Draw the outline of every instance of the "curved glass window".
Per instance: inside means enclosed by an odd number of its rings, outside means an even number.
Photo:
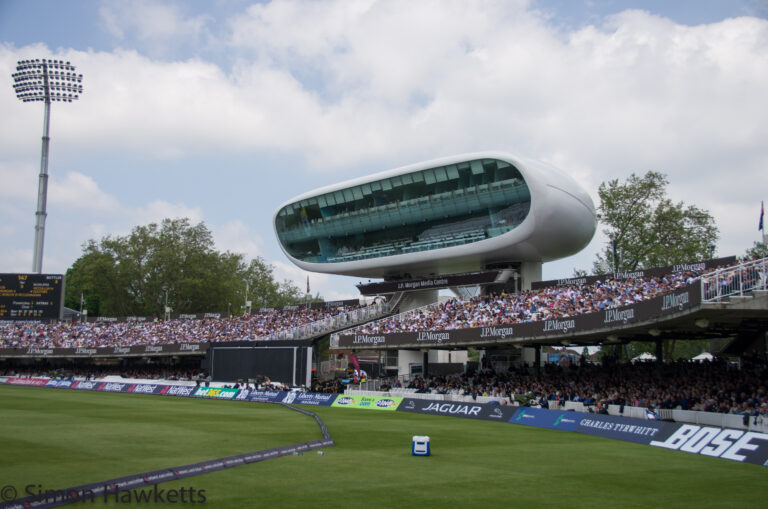
[[[276,228],[279,241],[290,255],[301,261],[320,263],[336,263],[425,251],[463,245],[504,234],[518,226],[528,214],[530,206],[530,192],[519,171],[507,162],[494,159],[480,159],[422,170],[320,195],[289,204],[281,209],[276,216]]]

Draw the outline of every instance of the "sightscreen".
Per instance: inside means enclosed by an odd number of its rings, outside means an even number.
[[[306,383],[307,363],[307,347],[220,347],[212,345],[209,353],[211,365],[211,375],[215,380],[224,381],[232,381],[253,379],[265,376],[271,380],[292,385],[302,385]]]

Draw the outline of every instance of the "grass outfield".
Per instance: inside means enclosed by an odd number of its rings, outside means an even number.
[[[219,508],[332,507],[390,508],[475,507],[725,507],[754,508],[768,506],[768,468],[578,434],[482,421],[396,412],[311,407],[323,418],[338,445],[326,449],[323,456],[314,453],[275,459],[160,485],[164,489],[194,488],[205,490],[206,506]],[[274,405],[151,396],[0,386],[0,484],[20,487],[33,482],[52,489],[318,438],[321,436],[313,419]],[[410,456],[411,435],[424,434],[431,436],[432,457],[424,458]],[[71,507],[99,506],[88,502]]]

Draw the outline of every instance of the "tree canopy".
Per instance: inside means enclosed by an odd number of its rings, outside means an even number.
[[[598,191],[600,202],[598,209],[598,220],[606,227],[602,230],[612,242],[598,256],[594,266],[595,273],[605,272],[605,266],[611,271],[629,271],[646,268],[670,265],[709,257],[718,239],[718,230],[714,219],[708,211],[682,202],[675,203],[667,197],[667,177],[661,173],[650,171],[640,178],[633,173],[624,183],[616,179],[601,184]]]
[[[598,190],[600,201],[597,218],[604,227],[603,232],[611,241],[596,258],[593,268],[595,274],[610,272],[627,271],[671,265],[709,258],[714,250],[718,239],[718,230],[714,219],[708,211],[682,202],[675,203],[667,197],[668,178],[662,173],[650,171],[642,176],[632,175],[622,182],[617,179],[602,183]],[[665,340],[663,353],[665,358],[688,357],[700,353],[707,348],[707,341],[678,342],[674,340]],[[645,351],[654,352],[655,346],[654,342],[634,342],[624,347],[624,354],[631,358]]]
[[[86,307],[91,315],[110,316],[162,316],[166,303],[175,313],[226,312],[239,312],[245,305],[246,293],[254,308],[297,304],[304,296],[300,289],[288,281],[278,282],[274,280],[273,267],[258,257],[246,263],[242,255],[229,252],[217,252],[211,233],[203,222],[193,225],[185,219],[164,219],[160,224],[154,223],[144,226],[136,226],[127,236],[107,236],[98,241],[92,239],[84,244],[82,256],[76,260],[66,275],[67,292],[65,305],[79,310],[81,294],[85,299]]]
[[[759,259],[763,258],[768,257],[768,245],[764,243],[760,242],[754,242],[753,246],[747,249],[744,257],[747,259]]]

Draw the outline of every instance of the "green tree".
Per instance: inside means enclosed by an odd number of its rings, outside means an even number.
[[[251,261],[246,271],[246,279],[249,285],[249,300],[251,300],[253,309],[265,307],[275,307],[301,304],[306,302],[306,297],[298,286],[288,280],[278,283],[274,278],[274,269],[261,258],[257,257]],[[317,299],[310,300],[323,300],[318,294]]]
[[[617,179],[602,183],[598,190],[600,201],[597,218],[604,227],[603,232],[611,241],[602,252],[598,254],[593,266],[593,272],[597,274],[615,271],[630,271],[706,259],[718,240],[718,231],[714,219],[708,211],[682,202],[675,203],[667,197],[668,180],[663,173],[650,171],[641,177],[633,174],[622,183]],[[679,342],[673,340],[664,340],[663,353],[665,359],[681,356],[687,356],[688,350],[700,350],[705,343]],[[645,343],[631,343],[625,347],[618,346],[610,347],[615,357],[629,359],[645,351],[655,352],[655,342]]]
[[[716,245],[718,232],[714,219],[709,212],[692,205],[687,205],[682,202],[674,203],[667,197],[666,189],[668,182],[665,174],[650,171],[640,178],[633,173],[624,183],[616,179],[601,184],[598,191],[600,202],[598,209],[598,219],[605,227],[602,232],[612,241],[597,258],[594,264],[594,273],[601,273],[606,266],[609,271],[630,271],[645,268],[663,266],[707,258],[712,247]]]
[[[768,257],[768,245],[761,242],[754,242],[754,245],[750,248],[748,248],[745,254],[745,259],[760,259]]]
[[[85,296],[86,306],[91,316],[163,316],[166,300],[173,313],[227,312],[240,313],[245,307],[247,285],[249,299],[257,304],[253,307],[274,306],[300,303],[302,299],[294,298],[302,292],[289,282],[276,283],[272,274],[273,269],[259,257],[246,264],[241,254],[216,251],[211,233],[203,223],[192,225],[188,219],[166,219],[161,222],[135,227],[127,236],[107,236],[100,241],[90,240],[83,247],[83,254],[67,272],[67,287],[66,306],[79,309],[81,295]]]

